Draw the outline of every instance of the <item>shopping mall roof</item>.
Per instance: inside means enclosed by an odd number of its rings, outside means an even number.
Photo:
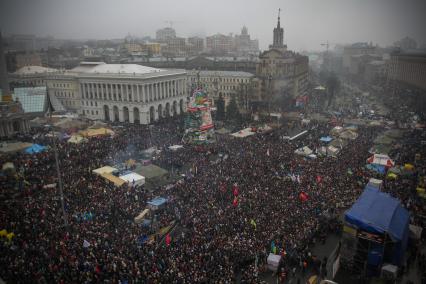
[[[42,113],[47,111],[48,105],[47,94],[46,87],[35,87],[15,88],[12,96],[13,100],[17,100],[21,103],[24,113]],[[56,97],[52,96],[50,98],[54,111],[63,111],[65,110],[61,103],[57,99]]]

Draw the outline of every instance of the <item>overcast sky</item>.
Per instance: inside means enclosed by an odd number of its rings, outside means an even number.
[[[331,44],[361,41],[388,45],[405,36],[413,37],[420,43],[426,43],[426,0],[253,0],[82,0],[0,0],[0,27],[5,34],[16,33],[43,36],[50,35],[59,38],[92,39],[122,38],[129,33],[136,36],[155,36],[156,29],[170,25],[165,21],[173,21],[178,36],[185,37],[195,35],[204,36],[216,33],[240,33],[241,27],[246,25],[252,38],[259,39],[261,49],[265,49],[272,42],[272,29],[276,25],[278,8],[282,9],[281,20],[285,35],[285,41],[289,48],[296,51],[321,49],[320,43],[328,40]]]

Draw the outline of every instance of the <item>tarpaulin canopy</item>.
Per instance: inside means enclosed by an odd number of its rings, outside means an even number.
[[[179,149],[183,148],[183,145],[171,145],[173,146],[169,146],[169,149],[173,151],[177,151]]]
[[[331,145],[327,147],[326,150],[327,155],[329,155],[335,157],[339,154],[340,150],[340,149],[335,147]]]
[[[360,229],[373,233],[377,233],[381,234],[386,233],[391,237],[393,241],[402,241],[408,236],[409,214],[407,210],[401,206],[400,201],[390,196],[389,194],[381,192],[376,188],[368,184],[364,191],[358,200],[354,204],[345,214],[345,221]]]
[[[167,199],[162,197],[159,197],[155,198],[147,202],[150,205],[156,206],[160,206],[164,204],[167,200]]]
[[[85,138],[81,137],[83,136],[77,135],[72,135],[68,140],[67,142],[70,143],[78,144],[85,141]]]
[[[113,182],[118,188],[127,182],[125,181],[120,178],[115,176],[110,173],[104,173],[100,175],[109,181]]]
[[[119,178],[129,183],[129,186],[134,185],[140,186],[141,185],[145,184],[145,177],[133,172],[130,172],[119,176]]]
[[[11,162],[7,162],[3,164],[2,169],[3,171],[10,170],[14,170],[15,168],[14,164]]]
[[[336,136],[344,130],[343,128],[339,126],[335,126],[332,130],[331,128],[330,134],[334,136]]]
[[[391,160],[389,156],[384,154],[374,154],[374,155],[367,159],[367,163],[379,165],[387,167],[393,167],[395,164],[393,160]]]
[[[157,197],[147,202],[147,207],[152,210],[157,210],[165,206],[167,199],[162,197]]]
[[[114,131],[111,130],[107,128],[100,128],[96,129],[89,129],[81,131],[80,132],[81,135],[85,137],[90,137],[108,135],[114,135]]]
[[[297,154],[303,156],[308,156],[312,154],[313,152],[309,147],[305,146],[300,148],[299,148],[295,150],[295,154]]]
[[[385,166],[377,164],[368,164],[367,163],[366,168],[370,170],[375,171],[380,174],[385,174],[386,169]]]
[[[33,144],[33,145],[25,149],[25,153],[31,154],[38,153],[39,153],[46,150],[46,146],[44,146],[37,144]]]
[[[147,216],[150,210],[151,209],[144,209],[139,215],[134,218],[135,223],[140,224],[138,223],[142,223],[142,222],[145,217],[146,216]]]
[[[238,132],[231,134],[231,135],[235,137],[242,138],[253,135],[256,133],[252,132],[252,128],[250,127],[251,128],[246,128],[242,130],[241,130]]]
[[[401,205],[400,201],[390,196],[389,194],[381,192],[376,188],[372,187],[371,185],[367,185],[364,191],[358,200],[354,204],[345,214],[345,221],[350,225],[357,228],[362,231],[374,234],[387,234],[395,244],[392,249],[390,257],[393,264],[399,265],[403,258],[407,246],[409,233],[409,225],[410,219],[408,211]]]
[[[326,137],[322,137],[321,136],[320,141],[325,142],[329,142],[333,140],[333,138],[329,136],[324,136]]]
[[[339,135],[340,138],[344,139],[355,140],[358,136],[358,134],[354,131],[350,130],[346,130],[342,132]]]
[[[99,168],[92,171],[94,173],[101,175],[105,173],[111,173],[115,171],[117,171],[117,169],[113,167],[108,166],[104,166],[104,167]]]

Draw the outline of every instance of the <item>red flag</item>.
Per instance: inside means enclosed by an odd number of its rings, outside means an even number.
[[[299,195],[299,199],[303,202],[307,201],[308,199],[308,195],[304,192],[302,191]]]
[[[318,175],[316,178],[317,182],[317,183],[321,183],[322,179],[322,177]]]
[[[239,192],[238,187],[234,187],[233,194],[236,198],[239,194]]]
[[[167,246],[170,246],[171,241],[171,237],[169,233],[166,235],[166,237],[165,241]]]
[[[233,201],[233,206],[236,207],[238,206],[238,199],[236,196]]]

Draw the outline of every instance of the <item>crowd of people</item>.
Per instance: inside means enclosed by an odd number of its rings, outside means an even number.
[[[294,151],[301,146],[308,146],[314,149],[320,145],[319,138],[329,133],[331,126],[325,123],[310,122],[308,134],[293,141],[283,141],[286,128],[277,128],[270,132],[241,139],[225,136],[218,137],[217,142],[208,146],[186,145],[175,153],[168,150],[168,146],[181,143],[182,131],[180,120],[157,124],[153,127],[129,126],[117,128],[115,136],[93,138],[82,144],[58,143],[58,150],[64,191],[66,219],[69,224],[64,225],[57,186],[47,186],[58,183],[53,150],[31,155],[21,153],[0,157],[0,165],[12,160],[18,173],[14,179],[9,176],[0,177],[2,205],[0,209],[0,228],[15,233],[13,238],[1,242],[0,275],[6,282],[69,283],[105,282],[110,283],[232,283],[238,276],[240,283],[260,283],[259,273],[271,251],[281,254],[284,260],[280,269],[290,275],[293,269],[304,269],[306,263],[313,261],[308,246],[332,231],[340,230],[338,216],[342,209],[347,208],[358,198],[371,175],[364,166],[370,147],[379,129],[372,127],[358,127],[358,138],[347,145],[337,158],[329,157],[308,159],[295,155]],[[142,150],[154,146],[163,150],[154,162],[169,169],[173,167],[177,174],[184,174],[185,178],[172,186],[164,186],[148,192],[143,186],[117,187],[92,173],[93,169],[134,158]],[[161,238],[152,242],[141,242],[141,237],[153,234],[155,229],[137,224],[132,220],[146,207],[146,202],[156,196],[166,196],[169,201],[164,211],[158,214],[155,228],[165,227],[174,221],[177,229],[166,244]],[[34,140],[33,135],[25,138],[30,141],[51,145],[51,138],[40,135]],[[401,196],[407,206],[416,206],[409,197]],[[399,185],[388,185],[389,191],[400,194],[401,190],[392,190]],[[407,152],[403,159],[411,159],[413,153]]]

